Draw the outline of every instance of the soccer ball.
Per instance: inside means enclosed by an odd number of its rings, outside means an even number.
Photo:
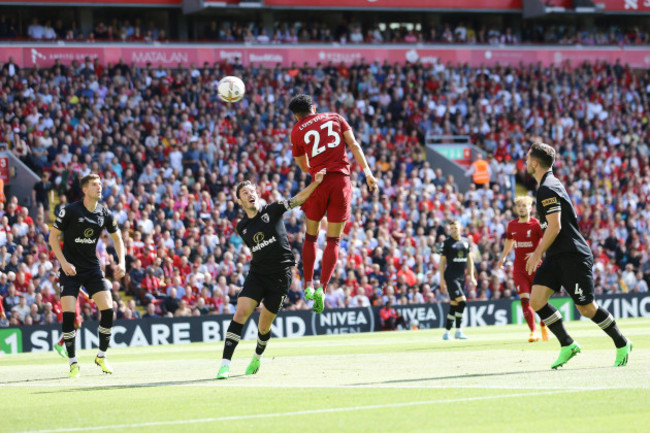
[[[219,81],[217,92],[220,98],[224,101],[230,103],[237,102],[241,100],[244,96],[245,92],[245,86],[243,82],[240,78],[233,76],[227,76]]]

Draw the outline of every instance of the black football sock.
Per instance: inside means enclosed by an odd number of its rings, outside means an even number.
[[[564,326],[561,314],[555,307],[547,303],[545,306],[536,311],[540,318],[546,325],[551,332],[555,335],[562,346],[567,346],[573,343],[574,341],[568,334]]]
[[[450,302],[449,307],[445,329],[448,331],[450,331],[453,325],[455,318],[456,305],[452,305]]]
[[[68,354],[68,357],[71,361],[76,362],[75,343],[75,337],[76,335],[74,327],[74,322],[76,314],[73,312],[63,312],[62,329],[65,342],[66,349]]]
[[[459,301],[456,307],[455,316],[455,325],[457,330],[461,330],[461,324],[464,311],[464,310],[466,306],[466,302],[464,301]]]
[[[99,357],[103,356],[109,345],[112,331],[113,319],[113,314],[114,312],[112,308],[107,309],[100,311],[100,324],[98,328],[99,340],[99,350],[100,352]]]
[[[611,314],[608,311],[601,307],[599,307],[595,315],[590,319],[595,323],[608,335],[612,338],[616,347],[619,348],[624,347],[627,343],[627,339],[623,336],[618,328],[615,320]]]
[[[266,334],[261,334],[258,330],[258,335],[257,344],[255,352],[255,357],[259,359],[262,355],[266,348],[268,341],[271,337],[271,333],[270,331]]]
[[[234,352],[241,338],[241,334],[243,329],[244,324],[240,324],[232,320],[227,330],[222,359],[229,362],[232,358]]]

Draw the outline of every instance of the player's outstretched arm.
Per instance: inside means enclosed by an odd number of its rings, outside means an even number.
[[[322,181],[326,172],[326,169],[323,169],[316,174],[312,183],[307,187],[301,191],[294,197],[288,200],[290,207],[293,208],[302,205],[309,197]]]
[[[345,141],[352,152],[355,158],[358,163],[362,168],[366,177],[366,181],[371,192],[377,188],[377,180],[374,176],[368,164],[362,149],[358,142],[356,140],[352,131],[353,130],[348,130],[343,133]]]
[[[502,268],[508,255],[512,249],[514,244],[514,239],[507,239],[504,248],[504,250],[498,262],[497,263],[497,269]]]
[[[60,243],[59,242],[59,238],[62,233],[60,230],[52,226],[49,233],[49,244],[56,257],[59,262],[64,273],[69,276],[73,276],[76,275],[76,270],[75,266],[68,262],[63,254]]]
[[[114,233],[110,233],[119,260],[117,273],[115,276],[117,279],[121,278],[125,275],[126,271],[125,262],[125,257],[124,246],[121,235],[121,233],[119,230]]]

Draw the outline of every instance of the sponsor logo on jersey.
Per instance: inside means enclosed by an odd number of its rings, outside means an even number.
[[[74,243],[87,244],[94,244],[95,242],[95,240],[91,238],[79,238],[79,237],[74,240],[76,242]]]
[[[467,256],[465,256],[463,251],[459,251],[457,254],[457,257],[456,257],[451,261],[456,262],[463,262],[463,263],[467,262]]]
[[[266,247],[276,242],[277,241],[274,235],[273,237],[268,240],[264,240],[259,243],[258,243],[250,250],[253,252],[257,252]]]
[[[524,241],[516,242],[515,240],[514,247],[517,248],[531,248],[533,247],[533,243],[530,241]]]
[[[253,237],[253,241],[257,244],[258,244],[264,240],[264,233],[262,232],[257,232]]]
[[[90,228],[87,228],[84,232],[83,234],[85,238],[89,238],[93,236],[94,234],[94,230]]]
[[[263,222],[268,223],[269,223],[270,219],[268,214],[264,213],[266,214],[263,214],[261,218]]]
[[[557,198],[555,197],[551,197],[553,198],[550,198],[542,200],[542,204],[545,208],[546,207],[550,205],[558,203],[557,202]]]

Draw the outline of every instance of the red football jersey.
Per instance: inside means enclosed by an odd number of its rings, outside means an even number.
[[[337,113],[317,113],[306,117],[294,125],[291,133],[292,153],[294,157],[306,155],[310,168],[311,176],[324,168],[329,172],[339,172],[346,175],[350,175],[350,165],[347,155],[347,147],[343,136],[344,132],[351,129],[346,120]]]
[[[526,255],[535,251],[535,250],[543,236],[543,232],[539,222],[536,218],[531,218],[529,222],[525,223],[519,222],[519,218],[509,221],[506,237],[509,240],[514,240],[515,259],[514,262],[514,272],[525,272],[526,260]]]

